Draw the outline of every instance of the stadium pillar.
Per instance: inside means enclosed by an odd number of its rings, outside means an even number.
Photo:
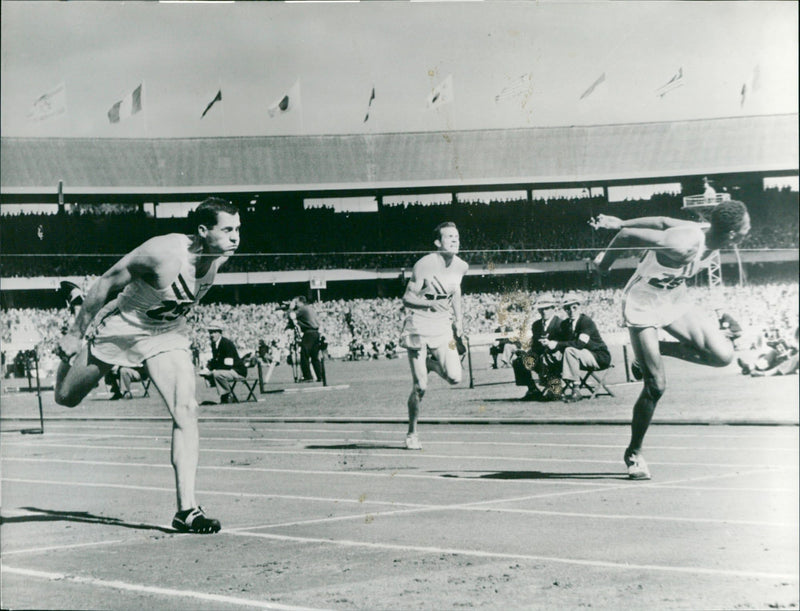
[[[379,243],[383,243],[382,228],[383,199],[383,195],[379,193],[376,194],[376,198],[378,217],[378,237]]]

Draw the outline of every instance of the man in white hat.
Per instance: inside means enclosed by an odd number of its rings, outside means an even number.
[[[579,389],[582,373],[589,370],[597,370],[607,368],[611,362],[611,357],[607,346],[602,338],[594,321],[587,315],[581,312],[583,299],[577,292],[569,291],[562,300],[562,306],[568,316],[567,320],[562,322],[558,340],[550,340],[547,345],[552,349],[557,349],[563,351],[561,379],[572,382],[572,393],[563,399],[568,402],[580,401],[582,397]]]
[[[223,335],[223,326],[221,321],[215,320],[206,327],[209,333],[212,357],[207,365],[207,369],[199,373],[202,377],[206,378],[212,386],[216,387],[220,396],[220,403],[229,403],[231,399],[231,386],[234,381],[243,379],[247,374],[247,368],[241,358],[233,341]]]
[[[512,361],[517,385],[527,385],[528,390],[523,400],[537,401],[550,400],[560,397],[560,366],[563,353],[548,347],[547,343],[550,339],[558,337],[562,321],[556,314],[559,303],[551,292],[545,292],[535,300],[535,306],[541,317],[532,323],[531,330],[530,348],[526,351],[519,351],[517,357]],[[530,372],[535,372],[539,379],[539,383],[543,388],[539,387]]]

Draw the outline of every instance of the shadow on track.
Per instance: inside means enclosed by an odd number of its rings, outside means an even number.
[[[479,475],[464,475],[448,473],[443,473],[441,477],[449,478],[511,480],[536,480],[551,479],[556,480],[565,479],[588,480],[628,480],[628,475],[618,472],[552,472],[530,471],[502,471],[493,473],[483,473]]]
[[[395,444],[385,444],[377,443],[373,444],[367,443],[355,443],[351,444],[316,445],[307,445],[306,449],[339,450],[357,450],[361,449],[365,450],[386,449],[405,449],[405,445]]]
[[[87,512],[70,512],[44,509],[33,507],[22,507],[21,509],[39,514],[32,515],[8,517],[0,516],[0,524],[35,522],[67,521],[74,522],[102,524],[138,530],[154,530],[165,533],[176,533],[175,529],[149,524],[124,522],[120,519],[94,515]]]

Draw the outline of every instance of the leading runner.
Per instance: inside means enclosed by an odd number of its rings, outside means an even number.
[[[733,344],[720,330],[716,319],[699,310],[689,300],[686,289],[686,281],[707,267],[717,250],[738,244],[750,231],[750,218],[744,203],[730,199],[713,207],[709,223],[700,223],[665,217],[648,217],[625,220],[601,214],[589,221],[593,228],[619,230],[606,249],[595,258],[594,263],[601,272],[608,271],[620,252],[619,248],[648,248],[624,289],[623,316],[628,329],[635,358],[632,368],[635,378],[644,380],[644,387],[633,408],[630,442],[623,456],[630,479],[650,479],[650,472],[641,452],[643,441],[658,402],[667,387],[662,354],[705,365],[724,367],[732,361],[734,354]],[[659,342],[658,329],[663,329],[680,342]]]
[[[424,256],[416,262],[403,297],[403,302],[408,314],[404,322],[399,344],[407,349],[412,376],[412,390],[407,402],[409,422],[405,445],[408,450],[422,450],[417,431],[417,424],[421,402],[427,388],[428,373],[434,371],[453,386],[461,381],[462,371],[455,338],[461,338],[463,331],[461,292],[461,282],[468,269],[468,263],[459,257],[459,231],[453,222],[446,222],[437,226],[434,232],[434,241],[437,251]]]
[[[60,339],[58,349],[62,362],[57,373],[55,396],[57,404],[69,407],[77,406],[114,365],[137,368],[143,364],[167,406],[173,421],[171,459],[175,474],[178,507],[172,525],[177,531],[202,534],[218,532],[221,527],[218,520],[207,517],[195,499],[195,482],[199,455],[198,406],[195,395],[195,371],[192,363],[186,313],[212,286],[218,268],[239,246],[240,221],[237,208],[229,202],[216,198],[207,198],[191,213],[194,235],[170,234],[151,238],[125,256],[100,277],[89,290],[79,314],[67,334]]]

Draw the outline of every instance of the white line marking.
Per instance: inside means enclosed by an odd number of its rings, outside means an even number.
[[[402,450],[397,452],[374,452],[364,453],[363,457],[398,458],[412,459],[427,458],[457,461],[474,461],[522,462],[537,463],[542,462],[607,464],[620,465],[622,460],[607,460],[592,458],[507,457],[503,456],[430,454],[426,452],[410,452]],[[327,450],[273,450],[201,448],[203,454],[217,453],[224,454],[272,455],[334,456]],[[138,451],[170,452],[170,447],[134,446],[101,446],[77,444],[52,444],[47,447],[54,447],[89,450]],[[669,466],[684,466],[709,468],[744,468],[752,466],[752,462],[744,463],[710,463],[667,461],[649,461],[652,465]],[[59,462],[60,459],[12,457],[5,456],[2,460],[25,462]],[[773,465],[772,470],[800,470],[800,464]],[[320,471],[308,470],[301,473],[340,474],[358,474],[354,471]],[[121,465],[137,465],[141,463],[133,463],[106,461],[96,464]],[[92,464],[92,461],[74,461],[78,463]],[[364,475],[373,476],[382,474],[365,473]],[[413,477],[442,477],[416,475]],[[453,473],[458,473],[459,469],[452,469]],[[356,450],[344,450],[348,452],[356,452]],[[252,467],[256,470],[261,468]]]
[[[15,550],[3,550],[3,556],[6,556],[18,554],[30,554],[43,552],[58,551],[69,549],[91,547],[109,545],[125,542],[126,541],[121,539],[119,540],[114,540],[95,542],[73,544],[65,545],[51,546],[35,548],[30,548]]]
[[[228,531],[231,536],[253,537],[292,542],[322,544],[347,547],[363,547],[374,549],[441,554],[465,555],[486,558],[495,558],[554,563],[617,569],[625,571],[632,570],[639,571],[644,570],[653,571],[713,575],[731,577],[741,577],[782,580],[794,582],[798,580],[798,575],[790,573],[772,573],[731,569],[718,569],[698,567],[687,567],[623,563],[617,563],[608,561],[592,560],[510,553],[454,548],[405,545],[357,541],[342,539],[336,540],[323,538],[291,536],[263,533]]]
[[[624,519],[649,520],[671,522],[705,523],[779,527],[793,527],[795,523],[705,518],[689,518],[664,516],[597,514],[571,512],[556,512],[543,510],[507,508],[489,508],[485,506],[502,503],[517,502],[562,496],[591,493],[599,490],[595,488],[575,491],[548,493],[539,493],[520,497],[483,500],[466,503],[445,505],[408,503],[367,499],[362,500],[358,499],[261,493],[202,490],[202,494],[229,496],[239,498],[265,498],[283,500],[300,500],[306,502],[312,501],[337,504],[356,504],[366,506],[376,505],[380,506],[401,507],[405,509],[382,512],[376,512],[372,515],[390,515],[415,512],[459,510],[473,510],[478,507],[483,511],[506,513],[576,517],[619,520]],[[151,486],[139,486],[116,484],[105,484],[94,482],[69,482],[12,478],[3,478],[3,481],[32,484],[74,486],[161,491],[170,489]],[[272,524],[237,528],[237,530],[329,522],[363,518],[365,514],[353,514],[347,516],[299,521],[281,524]],[[608,492],[614,490],[629,490],[633,487],[667,488],[670,483],[658,484],[652,483],[647,484],[637,483],[630,483],[605,486],[600,492]],[[677,480],[678,483],[724,477],[735,477],[737,473],[719,476],[707,476]],[[757,470],[752,473],[760,473],[764,470]],[[690,488],[697,491],[702,488]]]
[[[66,581],[144,594],[150,594],[184,598],[249,607],[291,611],[312,609],[308,607],[301,607],[229,596],[206,593],[188,590],[182,590],[143,585],[115,580],[106,580],[52,572],[33,570],[4,565],[0,568],[1,572],[54,581]]]
[[[521,425],[504,425],[497,424],[482,430],[466,429],[447,431],[431,428],[426,435],[432,438],[440,436],[495,436],[499,434],[506,436],[529,436],[588,437],[617,437],[617,432],[596,432],[576,430],[576,427],[563,427],[558,431],[548,431],[539,426],[535,428],[525,425],[526,430],[517,430]],[[745,434],[720,434],[717,427],[703,427],[704,433],[672,433],[665,431],[650,430],[650,438],[751,439],[761,436],[772,439],[777,435],[783,435],[792,439],[797,439],[797,429],[750,427],[756,429]],[[306,428],[284,427],[281,422],[262,422],[263,428],[275,431],[297,433],[327,433],[338,435],[346,433],[363,434],[367,431],[371,434],[388,436],[395,438],[399,432],[383,428],[373,430],[369,425],[356,429],[350,428],[346,429],[338,428],[334,422],[330,428]],[[116,431],[142,429],[151,430],[154,427],[124,422],[119,425],[99,425],[92,423],[77,422],[73,423],[54,422],[48,427],[73,429],[83,427],[91,430],[108,429]],[[208,430],[239,432],[260,432],[253,425],[245,427],[217,427],[205,422],[202,428]],[[618,425],[604,425],[610,428],[629,428],[625,423]],[[398,430],[404,430],[405,424],[397,423]],[[455,428],[460,425],[450,425]]]
[[[334,445],[365,444],[365,447],[353,448],[331,448],[342,450],[370,450],[369,444],[384,443],[373,438],[296,438],[259,436],[254,438],[218,437],[202,437],[201,441],[234,441],[238,443],[247,442],[258,443],[262,442],[300,444],[318,444],[338,442]],[[590,444],[531,442],[514,442],[467,440],[457,440],[455,441],[434,441],[428,443],[445,446],[486,445],[497,447],[539,447],[604,449],[609,448],[615,449],[620,447],[619,443],[601,444]],[[666,446],[648,445],[648,450],[679,451],[695,450],[702,451],[726,451],[739,453],[743,450],[763,452],[790,452],[797,453],[800,449],[796,446],[783,448],[772,446],[734,446],[729,444],[721,447],[707,446]],[[104,434],[76,433],[51,433],[52,437],[71,438],[78,437],[86,439],[141,439],[170,441],[172,432],[159,435]],[[10,442],[15,445],[28,445],[22,442]],[[47,444],[51,447],[61,447],[60,444]]]

